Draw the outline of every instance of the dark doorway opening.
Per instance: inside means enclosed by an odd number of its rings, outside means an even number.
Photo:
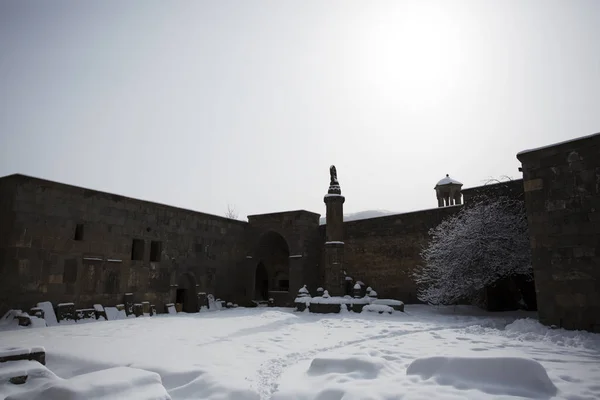
[[[272,298],[276,304],[280,305],[287,304],[290,300],[289,262],[290,252],[287,242],[282,235],[274,231],[268,231],[259,238],[253,258],[259,263],[256,266],[253,299],[260,301],[268,300]]]
[[[197,289],[196,285],[197,281],[193,273],[189,272],[186,272],[179,278],[178,285],[175,295],[175,304],[181,304],[181,311],[188,313],[194,313],[199,311],[198,302]]]
[[[255,296],[257,300],[268,300],[269,283],[267,270],[262,262],[260,262],[257,267],[255,277]]]
[[[182,305],[185,301],[186,295],[187,290],[185,289],[177,289],[176,294],[176,303],[181,303]]]

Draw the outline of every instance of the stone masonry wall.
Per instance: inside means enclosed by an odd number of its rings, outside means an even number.
[[[356,280],[363,281],[366,285],[371,286],[377,291],[380,297],[399,299],[407,303],[417,303],[416,286],[411,275],[414,270],[421,262],[420,252],[428,241],[428,231],[438,225],[445,218],[458,212],[462,206],[451,206],[389,216],[346,222],[344,223],[345,243],[345,265],[347,274]]]
[[[0,205],[3,227],[6,214],[13,215],[11,228],[3,232],[0,253],[0,315],[9,307],[27,310],[39,301],[74,302],[78,308],[88,307],[95,303],[110,305],[122,303],[124,293],[134,293],[134,302],[151,301],[161,310],[164,303],[174,302],[177,283],[185,272],[192,272],[196,278],[197,290],[213,293],[224,298],[235,293],[231,273],[246,253],[245,231],[248,223],[210,215],[19,175],[14,175],[0,179],[4,192],[13,187],[12,201],[6,201],[3,191]],[[134,238],[140,246],[134,250]]]
[[[13,206],[16,188],[16,179],[9,177],[10,178],[0,179],[0,316],[4,314],[10,307],[9,300],[2,295],[3,278],[7,262],[8,254],[7,250],[10,239],[11,233],[14,223],[14,215]]]
[[[508,180],[510,181],[494,182],[486,185],[464,189],[462,191],[464,202],[466,204],[472,203],[478,196],[483,196],[491,198],[505,196],[515,199],[524,200],[523,180],[521,179]]]
[[[591,136],[531,151],[521,153],[517,156],[523,165],[525,198],[528,215],[537,298],[540,321],[546,324],[559,326],[569,329],[582,329],[600,332],[600,133]]]

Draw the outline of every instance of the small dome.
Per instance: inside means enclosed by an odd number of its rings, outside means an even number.
[[[452,178],[451,179],[447,173],[445,177],[438,182],[436,186],[448,185],[452,184],[459,185],[463,185],[462,183]]]

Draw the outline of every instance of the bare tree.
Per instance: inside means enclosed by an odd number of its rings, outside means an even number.
[[[484,181],[484,185],[492,185],[494,184],[508,182],[513,181],[513,178],[509,176],[505,175],[503,175],[498,178],[491,177],[485,180]]]
[[[481,198],[471,206],[466,206],[457,214],[447,219],[429,232],[431,239],[428,245],[421,253],[425,264],[415,271],[414,277],[419,289],[417,298],[430,304],[453,304],[462,299],[471,299],[480,290],[504,278],[520,275],[532,276],[531,260],[527,221],[523,201],[504,197],[492,199]]]
[[[228,204],[227,211],[225,214],[225,217],[231,219],[238,219],[238,213],[234,206],[232,206]]]

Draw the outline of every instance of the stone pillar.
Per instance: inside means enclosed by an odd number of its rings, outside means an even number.
[[[462,204],[462,196],[460,191],[458,191],[455,195],[454,201],[456,205],[458,205]]]
[[[325,255],[325,288],[332,296],[343,296],[345,284],[343,270],[344,251],[343,232],[343,205],[346,199],[341,194],[341,189],[337,177],[337,172],[334,165],[330,169],[331,180],[327,195],[323,198],[326,205],[326,232]]]

